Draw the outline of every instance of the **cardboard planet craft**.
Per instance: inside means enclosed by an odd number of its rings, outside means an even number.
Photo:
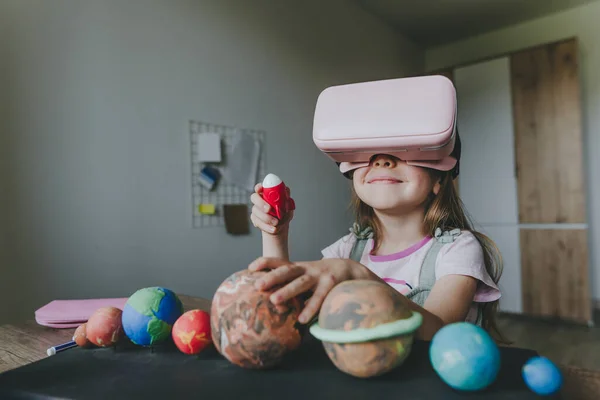
[[[136,291],[127,301],[123,310],[122,319],[123,328],[126,335],[133,343],[142,346],[150,346],[163,342],[171,336],[172,326],[184,312],[183,306],[181,301],[175,293],[168,289],[160,287],[148,287]]]
[[[212,340],[218,352],[232,363],[241,367],[251,369],[265,369],[274,367],[281,363],[286,355],[300,346],[303,335],[303,329],[298,322],[298,317],[302,309],[302,302],[300,298],[294,298],[283,305],[274,305],[268,297],[277,289],[259,290],[254,286],[257,279],[267,273],[263,271],[242,270],[231,275],[219,286],[213,297],[210,315]]]
[[[123,337],[122,314],[122,310],[118,308],[109,306],[110,307],[102,307],[98,309],[91,315],[86,324],[85,329],[85,334],[88,340],[93,344],[100,347],[113,347]],[[79,340],[83,343],[83,340]]]
[[[211,337],[210,318],[208,313],[199,309],[195,309],[186,312],[178,319],[173,326],[172,333],[173,340],[177,348],[182,352],[186,354],[198,354],[212,343]]]
[[[336,285],[328,294],[321,307],[317,321],[309,327],[311,334],[321,341],[329,358],[340,371],[358,378],[368,378],[382,375],[403,364],[411,352],[415,332],[422,324],[422,314],[410,310],[395,290],[386,284],[370,280],[350,280]]]

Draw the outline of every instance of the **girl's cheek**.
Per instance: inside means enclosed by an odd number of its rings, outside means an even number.
[[[364,168],[360,168],[356,170],[355,170],[353,174],[353,178],[355,182],[360,183],[362,183],[364,179],[366,173],[366,169]]]
[[[414,182],[418,182],[420,185],[424,185],[429,184],[430,180],[431,180],[429,175],[427,171],[418,167],[412,167],[410,171],[407,174],[410,180]]]

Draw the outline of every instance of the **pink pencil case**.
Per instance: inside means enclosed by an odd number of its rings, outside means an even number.
[[[403,160],[441,160],[453,151],[456,134],[457,104],[455,87],[449,79],[440,75],[434,75],[348,84],[329,87],[322,91],[317,99],[313,124],[313,140],[318,148],[336,162],[366,162],[375,154],[381,153],[394,155]]]
[[[73,328],[85,323],[96,310],[102,307],[112,306],[122,310],[127,302],[128,298],[104,298],[102,299],[88,299],[66,300],[55,300],[47,304],[35,311],[35,319],[38,324],[54,328]]]

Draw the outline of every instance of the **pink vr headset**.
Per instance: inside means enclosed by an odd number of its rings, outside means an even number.
[[[339,165],[340,171],[346,175],[354,169],[369,165],[371,158],[378,154],[386,154],[394,156],[410,164],[445,171],[452,171],[453,177],[458,176],[461,145],[456,125],[457,121],[457,104],[455,88],[450,80],[444,76],[434,75],[340,85],[327,88],[319,95],[316,106],[313,125],[313,140],[318,148]]]

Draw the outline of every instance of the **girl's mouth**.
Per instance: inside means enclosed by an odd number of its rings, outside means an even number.
[[[372,183],[394,184],[399,183],[403,183],[403,181],[394,177],[388,176],[378,176],[380,177],[375,177],[368,180],[367,183],[371,184]]]

